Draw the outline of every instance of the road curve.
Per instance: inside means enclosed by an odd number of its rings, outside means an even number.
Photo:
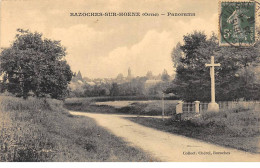
[[[154,157],[161,161],[168,162],[201,162],[205,161],[210,162],[232,162],[255,161],[260,161],[260,154],[254,154],[220,146],[204,142],[194,139],[161,131],[146,127],[128,120],[124,119],[125,115],[107,114],[102,114],[70,111],[71,115],[86,116],[95,119],[98,124],[108,130],[115,135],[122,138],[131,145],[139,148],[150,154]]]

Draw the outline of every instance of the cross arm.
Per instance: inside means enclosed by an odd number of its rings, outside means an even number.
[[[210,67],[208,66],[212,67],[219,66],[222,64],[217,63],[219,64],[205,64],[206,67]]]

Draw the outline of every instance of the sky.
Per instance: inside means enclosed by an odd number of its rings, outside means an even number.
[[[74,72],[80,71],[84,77],[95,78],[107,78],[116,77],[120,72],[126,77],[128,68],[130,67],[134,76],[144,76],[149,70],[156,74],[160,74],[165,68],[169,74],[174,74],[173,64],[171,58],[171,52],[178,42],[182,41],[184,35],[191,33],[195,30],[203,31],[209,35],[213,32],[217,33],[218,27],[218,0],[119,0],[17,0],[2,0],[1,4],[0,19],[0,47],[8,47],[13,42],[17,28],[29,29],[33,32],[36,31],[42,33],[44,37],[54,40],[60,40],[62,45],[67,48],[67,54],[66,59]],[[78,12],[128,12],[153,13],[166,14],[155,17],[150,16],[130,17],[125,16],[107,17],[103,16],[91,17],[82,17],[70,16],[70,13],[75,13]],[[176,13],[195,13],[195,16],[167,16],[167,12]]]

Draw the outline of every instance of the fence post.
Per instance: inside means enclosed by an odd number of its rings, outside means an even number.
[[[176,114],[180,114],[183,113],[183,108],[182,110],[183,104],[182,100],[181,102],[180,100],[176,106]]]
[[[176,116],[177,118],[176,119],[180,121],[182,120],[182,116],[181,116],[183,112],[183,102],[181,101],[180,100],[176,106]]]
[[[164,103],[164,93],[162,93],[162,120],[164,121],[165,110]]]
[[[195,101],[195,112],[198,113],[200,112],[199,105],[200,107],[200,101]]]

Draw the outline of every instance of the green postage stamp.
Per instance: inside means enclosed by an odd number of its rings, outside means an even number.
[[[255,24],[256,10],[256,5],[254,1],[221,1],[219,5],[220,10],[219,23],[219,44],[222,46],[229,46],[227,45],[236,46],[249,46],[254,44],[256,40]]]

